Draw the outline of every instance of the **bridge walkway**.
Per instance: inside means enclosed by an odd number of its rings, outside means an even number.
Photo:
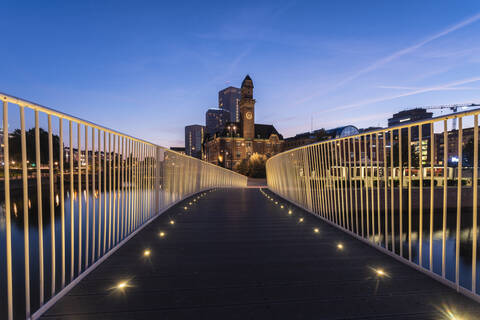
[[[447,310],[468,314],[471,319],[480,319],[480,305],[436,281],[340,231],[304,211],[276,198],[278,204],[267,199],[259,189],[240,189],[217,190],[199,198],[193,197],[182,202],[161,215],[93,271],[43,315],[43,319],[299,319],[451,319]]]

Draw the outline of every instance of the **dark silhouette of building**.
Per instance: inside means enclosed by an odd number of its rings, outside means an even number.
[[[208,109],[206,113],[206,130],[205,130],[207,134],[212,135],[215,133],[223,130],[228,122],[230,122],[230,113],[228,110],[218,109]]]
[[[201,159],[203,158],[202,145],[204,139],[205,133],[205,127],[201,125],[191,125],[185,127],[185,153],[190,156]]]
[[[185,147],[170,147],[170,150],[183,154],[186,154],[185,149]]]
[[[431,119],[434,113],[428,112],[423,108],[414,108],[416,109],[405,110],[397,113],[392,116],[392,118],[388,119],[388,127],[392,127],[427,119]],[[430,136],[430,124],[424,124],[422,127],[422,135],[424,138]],[[411,130],[411,137],[412,141],[418,140],[419,134],[418,127],[414,126]],[[407,135],[408,133],[407,127],[402,130],[402,135]]]
[[[230,117],[229,122],[240,122],[240,106],[239,106],[241,95],[240,89],[235,87],[230,86],[218,92],[218,104],[220,109],[226,110],[230,112]]]
[[[344,126],[330,129],[326,130],[324,129],[319,129],[311,132],[307,132],[298,134],[293,137],[287,138],[285,140],[284,146],[284,150],[287,150],[318,142],[321,141],[332,139],[345,137],[358,134],[359,130],[354,126],[348,125]]]

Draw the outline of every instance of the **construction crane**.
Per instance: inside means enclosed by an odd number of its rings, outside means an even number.
[[[475,107],[480,107],[480,103],[465,103],[461,104],[449,104],[443,105],[429,106],[421,107],[428,110],[435,109],[449,109],[454,113],[456,113],[459,109]],[[455,117],[452,121],[452,124],[453,130],[457,130],[457,120]]]

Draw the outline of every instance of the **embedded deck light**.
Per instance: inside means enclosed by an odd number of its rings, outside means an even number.
[[[375,269],[375,273],[379,276],[381,277],[386,276],[387,276],[386,272],[382,269]]]
[[[300,223],[304,221],[304,218],[300,218],[299,221]]]
[[[149,257],[151,255],[151,251],[149,249],[145,249],[147,250],[144,250],[143,254],[145,257]]]
[[[288,213],[290,215],[293,213],[292,210],[289,210]]]
[[[159,236],[163,238],[164,236],[165,238],[165,232],[161,232],[160,231]]]
[[[342,250],[344,249],[344,247],[342,243],[338,243],[337,245],[337,249]]]
[[[176,224],[175,223],[175,221],[174,220],[170,220],[169,224],[170,223],[172,225]]]
[[[119,283],[118,283],[116,287],[117,289],[122,290],[128,286],[128,282],[127,281],[123,281]]]
[[[319,229],[318,228],[314,228],[314,232],[317,233],[319,233]]]

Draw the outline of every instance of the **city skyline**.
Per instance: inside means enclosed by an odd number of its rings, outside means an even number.
[[[273,123],[285,137],[310,130],[313,121],[313,128],[330,128],[351,124],[358,127],[383,126],[392,114],[410,107],[480,101],[480,47],[475,41],[480,30],[480,4],[475,1],[464,1],[460,5],[453,1],[436,1],[396,3],[370,2],[366,5],[353,2],[324,3],[288,1],[257,4],[246,2],[240,4],[204,5],[192,3],[185,7],[179,4],[134,6],[89,2],[73,4],[54,3],[25,5],[12,2],[6,4],[6,18],[0,24],[6,32],[5,41],[9,47],[0,54],[3,65],[2,91],[87,119],[95,118],[97,123],[167,147],[183,145],[184,126],[193,123],[203,123],[205,109],[217,105],[218,91],[229,86],[238,86],[244,75],[249,73],[256,81],[257,118],[260,123]],[[219,22],[218,18],[224,10],[237,12],[228,22]],[[177,21],[162,22],[162,17],[182,17]],[[18,23],[19,13],[30,25]]]

